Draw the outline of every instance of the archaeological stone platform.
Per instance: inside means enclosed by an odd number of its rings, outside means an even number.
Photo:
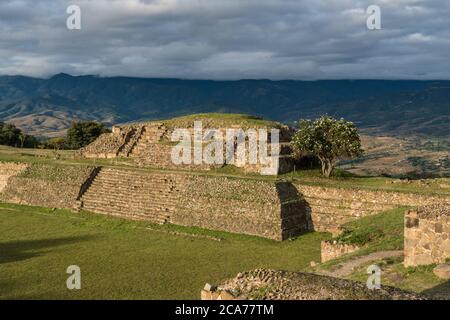
[[[60,165],[0,163],[0,176],[4,177],[4,186],[0,194],[0,200],[15,203],[59,208],[82,209],[102,214],[162,224],[167,223],[259,236],[277,240],[283,240],[311,230],[338,233],[342,224],[385,210],[402,206],[419,206],[437,203],[450,204],[448,197],[394,192],[340,188],[306,185],[281,179],[265,179],[233,177],[196,173],[159,170],[137,169],[128,169],[113,167],[94,167],[86,165]]]

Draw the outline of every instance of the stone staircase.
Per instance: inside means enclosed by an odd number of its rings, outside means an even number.
[[[138,157],[152,149],[153,145],[157,144],[160,141],[167,130],[162,123],[153,123],[155,124],[145,126],[142,130],[138,140],[137,140],[135,145],[132,149],[130,153],[133,157]]]
[[[163,224],[169,222],[171,214],[176,208],[179,190],[177,180],[169,175],[165,175],[150,173],[105,168],[100,171],[92,182],[89,188],[81,198],[81,205],[82,209],[98,213],[116,216],[138,220],[148,220],[155,223]]]
[[[120,147],[118,154],[119,157],[128,157],[131,153],[134,148],[137,144],[142,135],[145,130],[145,126],[141,126],[132,130],[132,133],[128,138],[125,144]]]

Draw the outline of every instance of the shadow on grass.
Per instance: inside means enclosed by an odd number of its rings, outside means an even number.
[[[0,264],[13,262],[20,261],[43,255],[46,252],[48,252],[48,248],[61,246],[75,243],[83,241],[90,240],[94,236],[81,236],[79,237],[70,237],[49,239],[27,240],[23,240],[7,242],[0,243]]]
[[[450,298],[450,280],[447,281],[437,286],[427,289],[421,292],[423,294],[435,299],[442,299],[449,300]]]

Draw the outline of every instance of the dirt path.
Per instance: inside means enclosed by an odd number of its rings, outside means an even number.
[[[322,271],[321,273],[331,276],[340,278],[345,277],[349,275],[357,268],[371,261],[373,261],[391,257],[398,257],[403,255],[403,251],[399,250],[400,251],[382,251],[369,254],[369,255],[357,257],[345,262],[340,263],[337,269],[333,271]]]

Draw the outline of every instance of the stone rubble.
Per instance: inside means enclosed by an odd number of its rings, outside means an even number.
[[[257,269],[252,271],[240,273],[234,278],[227,281],[222,285],[218,287],[217,291],[221,292],[225,291],[236,299],[251,300],[255,299],[262,300],[355,300],[419,300],[426,299],[426,297],[418,294],[405,291],[391,287],[383,286],[380,290],[375,289],[373,290],[368,289],[365,283],[317,275],[308,273],[281,271],[266,269]]]

